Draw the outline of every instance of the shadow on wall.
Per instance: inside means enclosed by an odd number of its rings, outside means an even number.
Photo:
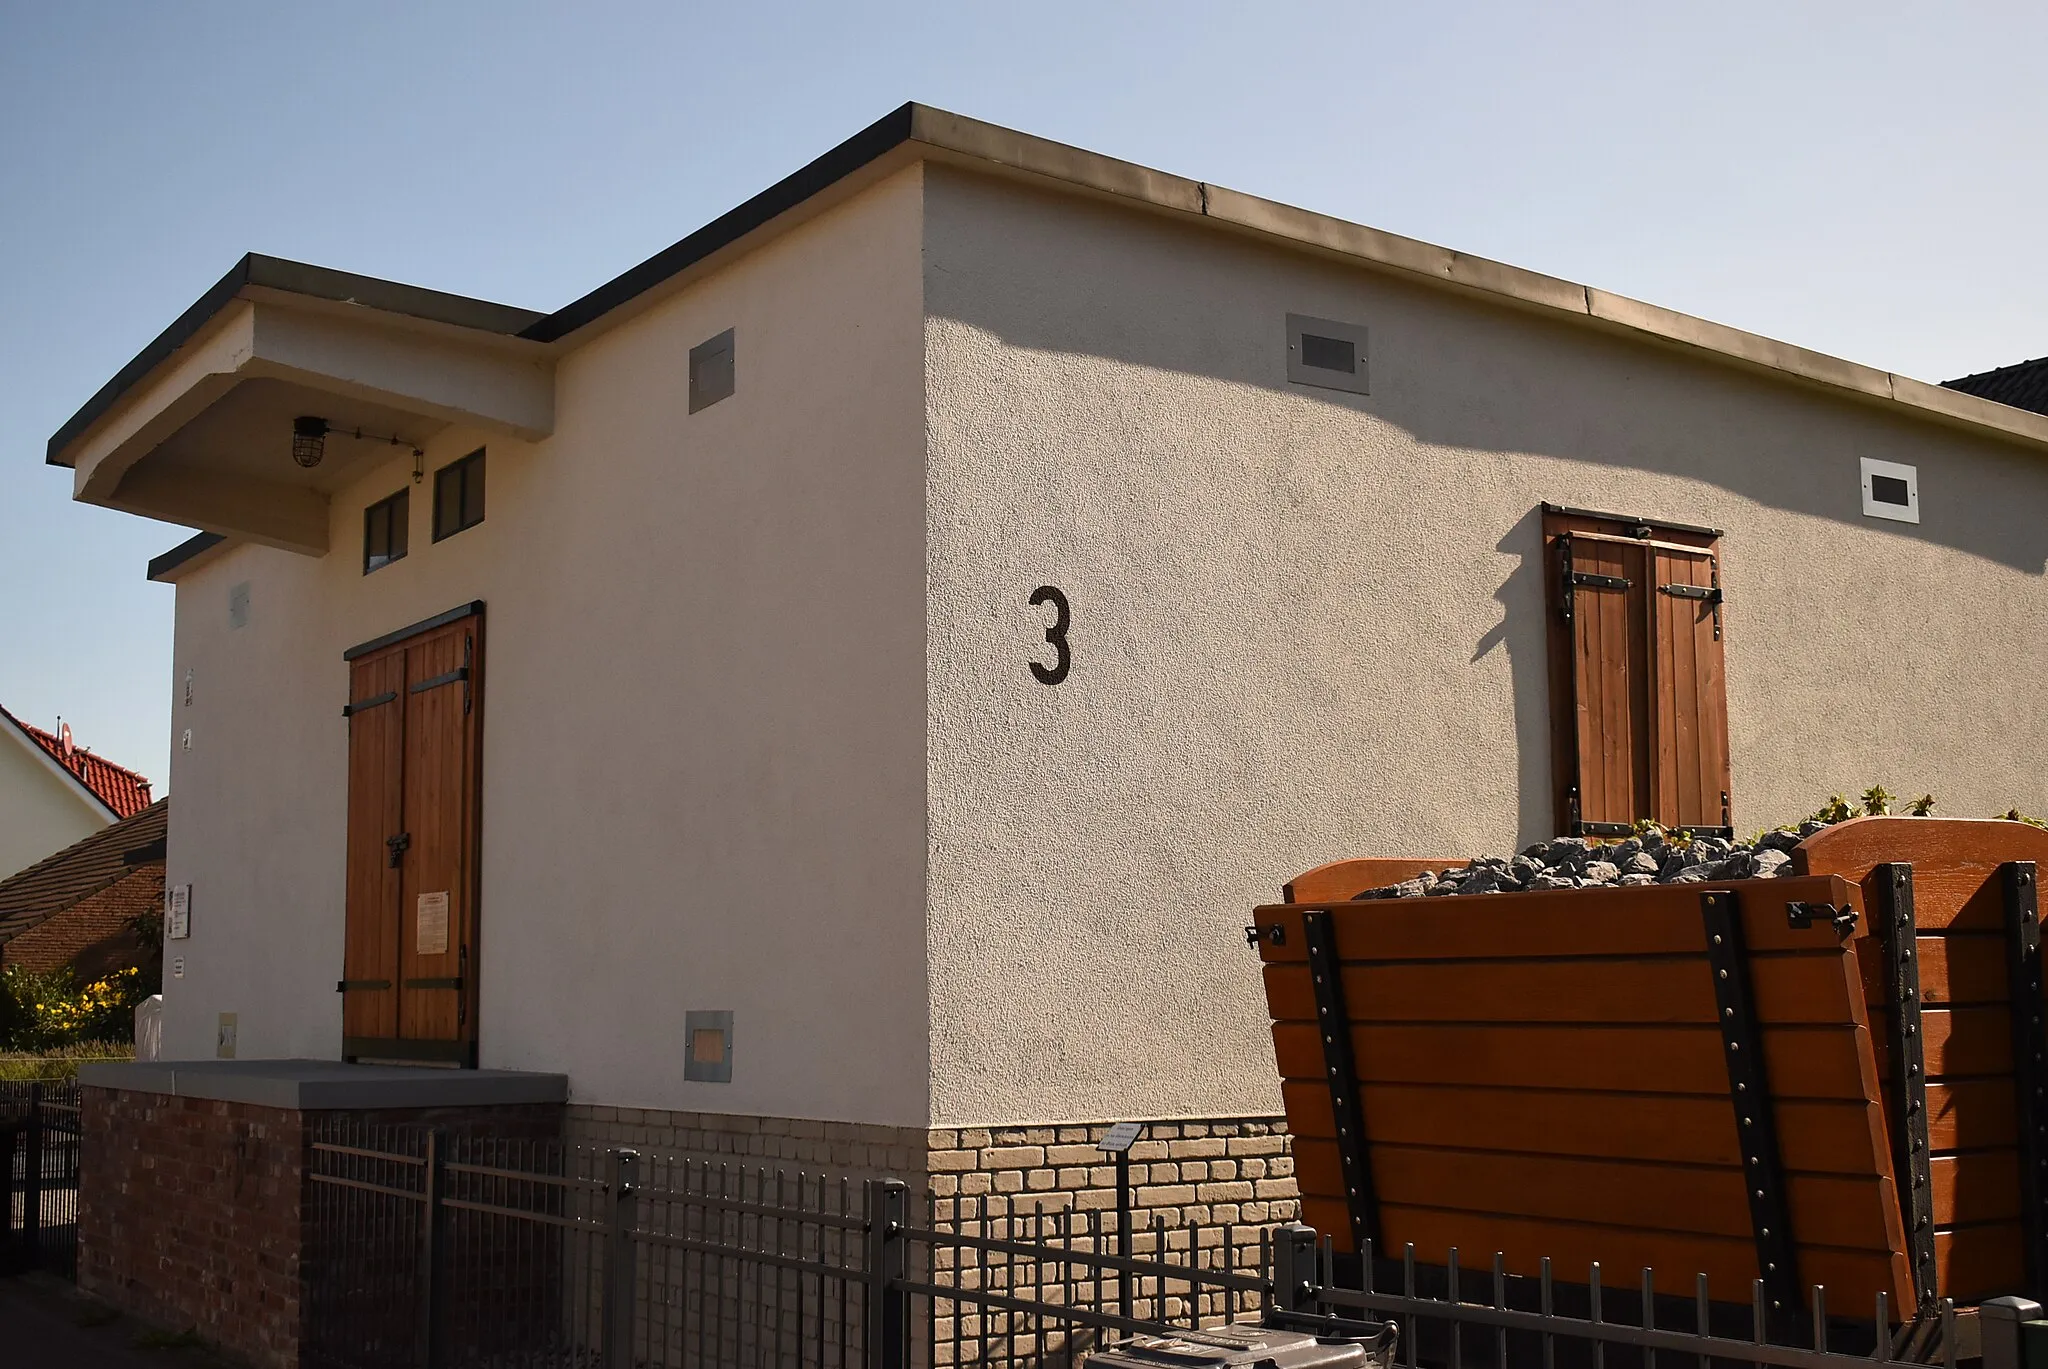
[[[955,174],[934,176],[926,305],[933,315],[993,333],[1014,348],[1079,355],[1213,379],[1346,410],[1449,452],[1544,457],[1707,483],[1763,505],[1909,540],[1934,543],[2034,574],[2048,573],[2048,522],[2037,515],[2048,490],[2048,458],[1991,439],[1887,415],[1878,408],[1656,346],[1197,228]],[[1370,395],[1290,385],[1285,370],[1285,314],[1290,311],[1362,323],[1369,329]],[[1917,463],[1935,457],[1972,467],[1967,495],[1939,483],[1922,491],[1923,524],[1875,523],[1861,513],[1857,457]],[[1696,509],[1625,507],[1611,511],[1683,523],[1706,522]]]

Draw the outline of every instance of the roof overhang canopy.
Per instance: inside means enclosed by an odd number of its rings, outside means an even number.
[[[73,467],[76,499],[307,554],[327,551],[329,497],[369,466],[457,424],[531,441],[553,430],[553,357],[546,344],[516,336],[537,314],[373,281],[386,299],[368,303],[355,278],[271,259],[249,258],[137,361],[51,441],[50,461]],[[303,469],[292,458],[293,423],[300,416],[324,418],[332,430],[318,466]]]

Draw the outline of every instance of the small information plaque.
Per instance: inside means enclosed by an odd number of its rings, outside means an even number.
[[[1116,1154],[1127,1152],[1140,1134],[1144,1124],[1140,1122],[1122,1122],[1112,1126],[1109,1130],[1097,1143],[1096,1147],[1100,1152]]]
[[[165,934],[167,939],[184,939],[190,936],[190,903],[191,885],[170,887],[166,894]]]
[[[448,923],[449,895],[447,890],[420,894],[417,899],[415,949],[419,956],[446,954],[448,947]]]

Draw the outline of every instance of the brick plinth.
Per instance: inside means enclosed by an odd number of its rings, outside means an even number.
[[[189,1329],[261,1369],[296,1369],[305,1332],[303,1270],[309,1199],[307,1177],[312,1135],[328,1117],[394,1124],[430,1124],[503,1136],[558,1136],[563,1108],[555,1104],[332,1112],[301,1111],[90,1085],[81,1090],[81,1162],[78,1273],[80,1288],[123,1310],[166,1327]]]

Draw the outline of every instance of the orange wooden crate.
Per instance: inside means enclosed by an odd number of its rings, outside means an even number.
[[[2016,823],[1873,817],[1836,825],[1802,844],[1787,879],[1354,902],[1350,895],[1449,862],[1343,861],[1306,873],[1254,915],[1305,1220],[1350,1253],[1362,1233],[1384,1257],[1412,1243],[1419,1261],[1441,1265],[1452,1247],[1476,1265],[1501,1252],[1510,1273],[1533,1274],[1547,1255],[1560,1278],[1577,1279],[1597,1259],[1619,1285],[1652,1268],[1659,1292],[1690,1296],[1704,1273],[1717,1301],[1745,1302],[1770,1250],[1785,1250],[1798,1288],[1824,1284],[1832,1308],[1863,1311],[1883,1292],[1900,1319],[1931,1295],[1971,1302],[2006,1292],[2040,1294],[2042,1217],[2021,1172],[2044,1109],[2018,1106],[2011,1013],[2009,881],[2048,858],[2048,833]],[[1758,1236],[1724,1022],[1734,1010],[1717,989],[1702,894],[1727,895],[1749,1028],[1759,1046],[1777,1156],[1755,1172],[1777,1176],[1780,1246]],[[1332,1084],[1307,947],[1310,914],[1321,913],[1348,1031],[1350,1085],[1363,1134],[1361,1198],[1348,1197]],[[1897,1019],[1888,962],[1901,882],[1909,886],[1921,1007]],[[1910,1024],[1925,1056],[1923,1124],[1901,1110],[1916,1091],[1893,1077],[1893,1033]],[[1926,1200],[1901,1202],[1898,1174],[1919,1171]],[[1856,912],[1847,932],[1810,910],[1818,904]],[[1808,905],[1808,926],[1794,926],[1790,906]],[[2042,1012],[2038,971],[2032,987],[2033,1022]],[[1927,1151],[1897,1153],[1920,1134]]]

